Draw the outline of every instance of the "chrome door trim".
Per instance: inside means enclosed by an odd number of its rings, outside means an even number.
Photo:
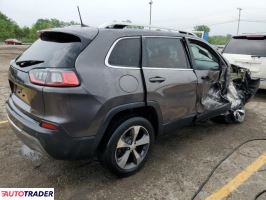
[[[112,45],[107,54],[105,58],[105,64],[106,66],[111,68],[126,69],[132,69],[136,70],[135,69],[139,70],[142,68],[140,67],[136,67],[132,66],[132,67],[121,66],[111,65],[109,62],[109,58],[114,48],[118,42],[124,39],[139,39],[142,37],[138,36],[134,36],[130,37],[130,36],[128,37],[122,37],[116,40]]]

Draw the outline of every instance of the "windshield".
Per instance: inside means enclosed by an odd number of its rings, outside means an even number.
[[[248,39],[244,38],[246,39],[231,39],[231,40],[225,48],[223,53],[234,54],[243,54],[248,55],[261,56],[265,57],[266,55],[266,39]]]
[[[23,67],[23,63],[25,67],[35,64],[40,64],[44,67],[59,67],[66,68],[75,66],[75,60],[82,50],[83,46],[81,42],[77,40],[69,40],[63,39],[57,39],[60,38],[57,33],[57,37],[51,36],[42,37],[32,44],[22,55],[17,58],[16,63]]]

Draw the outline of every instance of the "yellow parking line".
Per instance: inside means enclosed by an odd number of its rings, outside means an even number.
[[[0,121],[0,124],[4,124],[9,122],[8,121]]]
[[[253,174],[264,165],[266,164],[266,152],[259,157],[251,164],[247,167],[229,182],[221,188],[205,199],[207,200],[220,200],[225,198],[231,193],[235,190],[242,184]]]

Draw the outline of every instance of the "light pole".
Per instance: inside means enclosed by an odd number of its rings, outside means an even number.
[[[152,11],[152,6],[153,2],[154,1],[150,0],[149,4],[150,6],[150,12],[149,25],[151,25]]]
[[[237,36],[239,34],[239,30],[240,24],[241,14],[242,8],[237,8],[239,12],[238,22],[237,31]]]

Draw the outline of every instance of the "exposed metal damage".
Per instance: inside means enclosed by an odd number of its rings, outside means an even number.
[[[221,113],[224,108],[224,111],[229,104],[230,108],[228,112],[228,110],[220,116],[214,118],[215,121],[224,121],[228,122],[234,120],[232,121],[237,121],[241,122],[244,118],[245,112],[244,106],[256,93],[259,87],[260,81],[259,79],[252,79],[250,75],[250,70],[234,65],[232,65],[220,75],[220,82],[212,86],[209,91],[207,96],[201,100],[201,104],[205,107],[205,109],[209,111],[213,110],[217,110],[217,108],[221,108]]]

